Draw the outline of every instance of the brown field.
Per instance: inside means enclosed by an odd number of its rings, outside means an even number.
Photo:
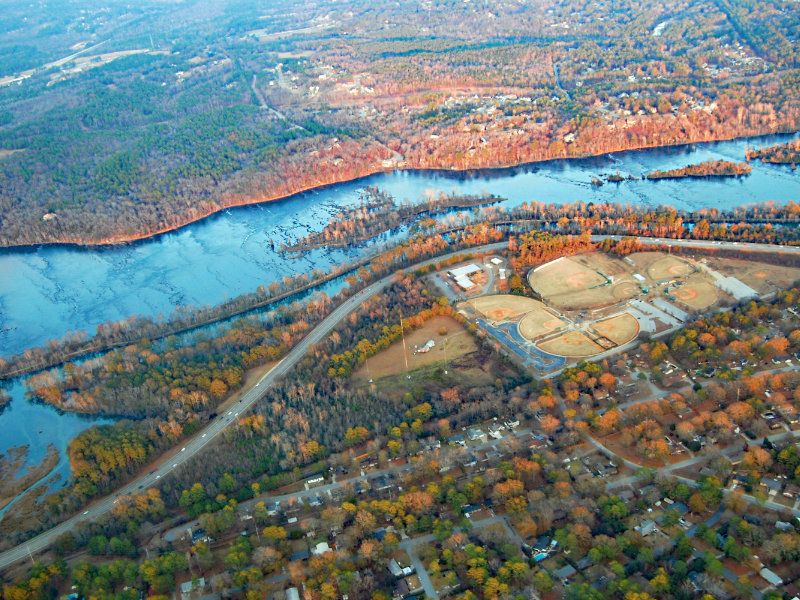
[[[527,339],[532,340],[540,336],[554,331],[568,324],[548,311],[542,306],[532,310],[525,315],[519,324],[519,331],[521,335]]]
[[[719,259],[715,258],[707,260],[710,267],[728,276],[733,276],[763,294],[788,288],[795,282],[800,280],[800,268],[788,267],[735,259]]]
[[[527,313],[534,310],[544,310],[544,305],[539,301],[519,296],[509,295],[490,295],[468,300],[467,303],[475,310],[494,322],[498,322],[511,319]]]
[[[719,289],[699,275],[689,276],[683,285],[672,289],[670,293],[682,303],[691,309],[699,311],[704,310],[713,305],[719,297]]]
[[[452,361],[478,349],[473,339],[459,323],[450,317],[437,316],[431,319],[421,328],[406,334],[406,342],[408,365],[409,370],[445,360],[445,346],[447,360]],[[367,360],[367,363],[354,373],[354,377],[365,380],[401,373],[406,370],[402,341],[398,341],[385,350]],[[422,346],[430,339],[435,340],[435,346],[427,353],[413,354],[415,346]],[[447,329],[447,334],[443,336],[439,335],[439,330],[443,327]]]
[[[594,323],[591,326],[598,334],[611,340],[618,346],[626,343],[633,339],[639,332],[639,323],[631,314],[625,313],[620,315]]]
[[[660,252],[641,252],[630,255],[630,259],[634,262],[642,275],[645,275],[654,282],[680,278],[690,274],[694,269],[691,264],[681,259],[671,255]]]
[[[565,259],[538,272],[529,274],[529,282],[532,288],[546,299],[548,303],[560,308],[575,310],[600,307],[629,299],[638,293],[638,287],[622,262],[599,253],[591,253]],[[614,277],[614,284],[602,285],[606,280],[600,273]]]
[[[603,348],[594,342],[584,333],[580,331],[572,331],[537,345],[540,349],[551,354],[570,357],[591,356],[603,352]]]
[[[571,258],[564,258],[558,262],[530,275],[529,280],[532,288],[543,297],[548,298],[586,289],[592,286],[601,284],[606,280],[595,271]]]

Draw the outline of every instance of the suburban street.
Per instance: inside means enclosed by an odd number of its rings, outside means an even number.
[[[236,423],[238,417],[249,410],[262,396],[267,388],[293,368],[313,346],[326,337],[341,320],[370,298],[386,289],[396,276],[390,275],[375,282],[346,300],[289,351],[287,355],[251,387],[242,391],[239,401],[215,418],[183,445],[164,454],[158,461],[158,468],[141,475],[110,495],[91,504],[85,511],[42,533],[28,541],[0,554],[0,569],[45,549],[62,534],[70,530],[80,521],[92,520],[110,512],[119,496],[136,492],[154,485],[160,478],[183,465],[200,452],[229,426]],[[655,238],[639,238],[642,243],[648,245],[664,244],[703,248],[735,248],[741,250],[744,244],[688,240],[666,240]],[[496,251],[507,247],[507,242],[498,242],[478,247],[467,249],[423,261],[405,269],[409,272],[460,254]],[[770,252],[782,252],[800,254],[800,247],[789,247],[761,244],[746,244],[748,249]],[[314,494],[331,489],[335,484],[313,489]],[[618,238],[622,236],[592,236],[593,242],[607,238]],[[633,463],[629,463],[630,468],[639,468]],[[602,449],[598,442],[590,441]],[[295,497],[303,494],[290,494]]]
[[[93,503],[83,512],[40,534],[28,541],[0,554],[0,569],[10,565],[46,548],[61,535],[71,530],[78,522],[94,519],[111,511],[119,496],[133,493],[152,486],[163,476],[185,464],[222,433],[225,428],[236,422],[238,416],[249,410],[262,396],[266,389],[295,366],[313,345],[325,338],[341,320],[367,300],[387,288],[395,277],[394,273],[375,282],[346,300],[289,351],[284,358],[249,389],[243,391],[238,402],[213,420],[204,428],[179,448],[173,449],[160,458],[158,469],[141,475],[110,495]],[[426,260],[409,267],[405,271],[411,271],[465,252],[458,252]],[[470,249],[471,252],[493,251],[506,247],[506,241]]]

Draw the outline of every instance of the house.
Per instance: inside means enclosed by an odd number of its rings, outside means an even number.
[[[547,536],[540,536],[536,541],[534,545],[534,551],[539,552],[548,552],[551,548],[551,539]]]
[[[779,492],[782,485],[782,482],[772,478],[766,477],[761,478],[761,485],[767,488],[769,496],[774,496]]]
[[[780,576],[764,566],[759,572],[762,578],[763,578],[770,584],[777,587],[783,585],[783,581]]]
[[[181,598],[184,600],[186,600],[191,597],[193,592],[201,590],[205,587],[205,581],[203,577],[198,579],[194,579],[180,584]]]
[[[477,458],[474,454],[470,454],[467,458],[464,463],[463,462],[464,467],[471,468],[477,466]]]
[[[435,345],[435,341],[430,338],[423,346],[415,348],[414,354],[423,353],[428,353]]]
[[[298,561],[307,560],[310,556],[310,552],[306,549],[299,551],[294,553],[290,555],[289,560],[293,562]]]
[[[468,430],[468,436],[470,441],[474,442],[478,441],[481,442],[485,442],[487,438],[486,434],[480,429],[476,428],[472,428]]]
[[[318,556],[328,552],[332,552],[334,549],[330,548],[327,542],[319,542],[312,550],[312,555]]]
[[[397,560],[393,558],[388,564],[387,568],[392,575],[397,579],[399,579],[410,575],[415,572],[415,568],[412,566],[401,566]]]
[[[457,445],[466,446],[466,442],[464,436],[460,434],[457,434],[447,439],[448,445]]]
[[[575,568],[568,564],[558,569],[553,572],[554,577],[566,584],[567,581],[574,576],[577,572]]]
[[[775,527],[780,530],[785,532],[793,530],[794,528],[792,524],[788,522],[782,521],[778,521],[775,523]]]
[[[651,519],[647,519],[642,523],[638,526],[634,527],[634,530],[644,537],[645,537],[657,531],[656,523]]]
[[[463,507],[463,515],[470,519],[470,515],[479,511],[483,508],[479,505],[475,504],[471,504]]]
[[[413,574],[406,576],[403,580],[406,584],[408,588],[408,595],[411,596],[419,594],[423,591],[423,587],[419,578],[417,574]]]
[[[288,588],[285,592],[285,594],[286,600],[300,600],[299,590],[295,587],[291,587],[293,588]]]
[[[627,504],[632,500],[634,496],[634,492],[629,489],[620,491],[617,495],[623,502]]]
[[[194,544],[201,541],[206,543],[211,541],[211,539],[208,535],[205,529],[199,528],[192,531],[191,535],[192,539],[192,543]]]
[[[410,589],[407,582],[403,578],[397,581],[395,588],[393,592],[393,600],[400,600],[410,595]]]

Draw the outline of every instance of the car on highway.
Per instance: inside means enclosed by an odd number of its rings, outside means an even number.
[[[177,463],[174,463],[172,466],[172,468],[176,468],[177,467]]]
[[[89,513],[88,509],[87,511],[84,511],[83,515],[87,515]]]
[[[186,449],[186,447],[183,447],[181,450],[181,452],[184,452]]]
[[[229,417],[232,413],[232,411],[229,411],[228,414]]]
[[[201,437],[204,437],[202,438],[206,437],[207,434],[205,433],[203,433]]]

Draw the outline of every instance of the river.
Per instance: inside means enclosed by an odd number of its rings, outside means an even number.
[[[227,210],[175,231],[131,244],[109,247],[50,246],[0,250],[0,356],[7,356],[79,329],[93,333],[99,324],[136,314],[152,316],[169,314],[178,306],[215,304],[297,272],[323,269],[363,255],[369,248],[317,249],[298,259],[288,259],[269,248],[271,239],[276,245],[321,229],[341,207],[358,201],[360,191],[367,185],[380,187],[398,199],[418,200],[430,191],[469,193],[487,192],[507,198],[509,207],[528,201],[556,202],[614,202],[693,209],[710,206],[722,209],[759,202],[800,201],[800,171],[783,166],[752,163],[753,171],[748,177],[733,179],[630,181],[598,187],[591,185],[592,176],[616,171],[637,176],[655,169],[666,170],[713,158],[742,162],[745,148],[782,142],[796,136],[775,136],[763,138],[621,153],[588,159],[550,161],[516,168],[460,173],[445,171],[387,173],[300,194],[265,204]],[[31,456],[41,456],[49,441],[63,447],[65,436],[71,437],[91,422],[72,416],[52,419],[22,411],[21,385],[14,385],[12,406],[0,416],[2,428],[21,433],[0,439],[0,452],[23,441],[31,444]],[[58,425],[66,418],[75,426],[67,431]]]

